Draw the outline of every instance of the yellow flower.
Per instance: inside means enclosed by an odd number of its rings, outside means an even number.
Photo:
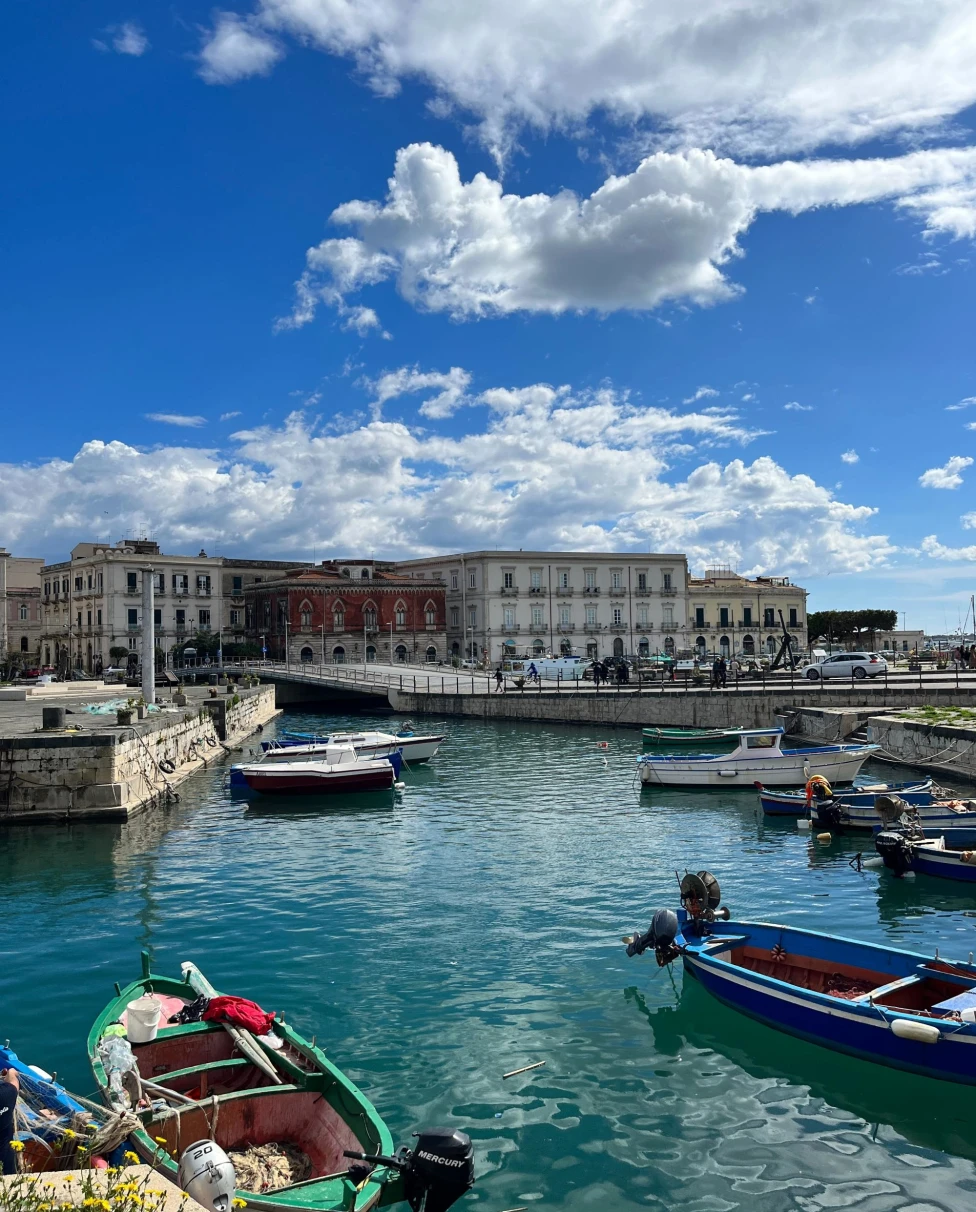
[[[24,1148],[24,1143],[19,1140],[13,1140],[10,1147],[16,1152],[22,1152]]]

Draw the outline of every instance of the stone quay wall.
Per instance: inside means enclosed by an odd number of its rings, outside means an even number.
[[[186,707],[153,714],[128,726],[97,722],[89,732],[35,733],[0,739],[0,823],[40,823],[89,819],[126,820],[156,802],[169,798],[181,781],[221,757],[277,714],[273,687],[238,690],[232,695],[191,699]]]
[[[832,713],[839,708],[854,721],[849,731],[881,711],[921,706],[972,706],[975,698],[970,691],[951,689],[901,689],[830,687],[822,690],[805,688],[749,689],[741,687],[737,690],[694,690],[679,693],[629,690],[579,693],[567,688],[559,692],[509,689],[506,693],[460,694],[389,689],[389,703],[395,712],[408,714],[548,722],[633,728],[654,726],[725,727],[765,728],[785,723],[788,732],[797,731],[788,725],[793,714],[801,711],[810,715],[831,713],[831,728],[839,726]],[[828,739],[832,743],[838,739],[834,733]]]

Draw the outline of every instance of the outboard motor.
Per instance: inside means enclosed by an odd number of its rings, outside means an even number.
[[[202,1140],[186,1148],[180,1159],[178,1171],[178,1186],[193,1199],[211,1212],[230,1212],[232,1201],[235,1195],[236,1179],[234,1167],[224,1150],[212,1140]]]
[[[631,957],[642,954],[649,947],[653,947],[659,966],[664,966],[678,957],[679,951],[674,944],[679,928],[677,916],[671,909],[660,909],[655,913],[649,930],[644,934],[634,934],[627,945],[627,954]]]
[[[912,849],[910,841],[904,834],[891,829],[885,829],[875,835],[875,847],[886,868],[892,871],[896,877],[900,877],[910,870],[912,865]]]
[[[399,1148],[395,1156],[370,1155],[357,1151],[344,1151],[344,1156],[376,1165],[383,1165],[399,1171],[403,1177],[404,1196],[413,1212],[445,1212],[473,1186],[475,1180],[472,1141],[466,1133],[453,1128],[431,1128],[415,1134],[417,1146],[412,1150],[405,1146]]]

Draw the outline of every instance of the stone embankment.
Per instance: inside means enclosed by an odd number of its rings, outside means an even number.
[[[173,795],[178,783],[226,754],[277,714],[273,688],[267,686],[211,696],[208,690],[189,692],[186,707],[171,707],[125,726],[116,724],[113,717],[87,715],[74,709],[69,727],[60,731],[42,731],[39,720],[10,718],[0,719],[0,823],[38,823],[95,819],[124,820]]]

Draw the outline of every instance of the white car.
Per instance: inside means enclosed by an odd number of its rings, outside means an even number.
[[[863,679],[867,677],[876,677],[886,672],[888,667],[885,659],[879,653],[857,652],[837,654],[827,657],[821,661],[804,666],[802,673],[811,681],[830,678]]]

